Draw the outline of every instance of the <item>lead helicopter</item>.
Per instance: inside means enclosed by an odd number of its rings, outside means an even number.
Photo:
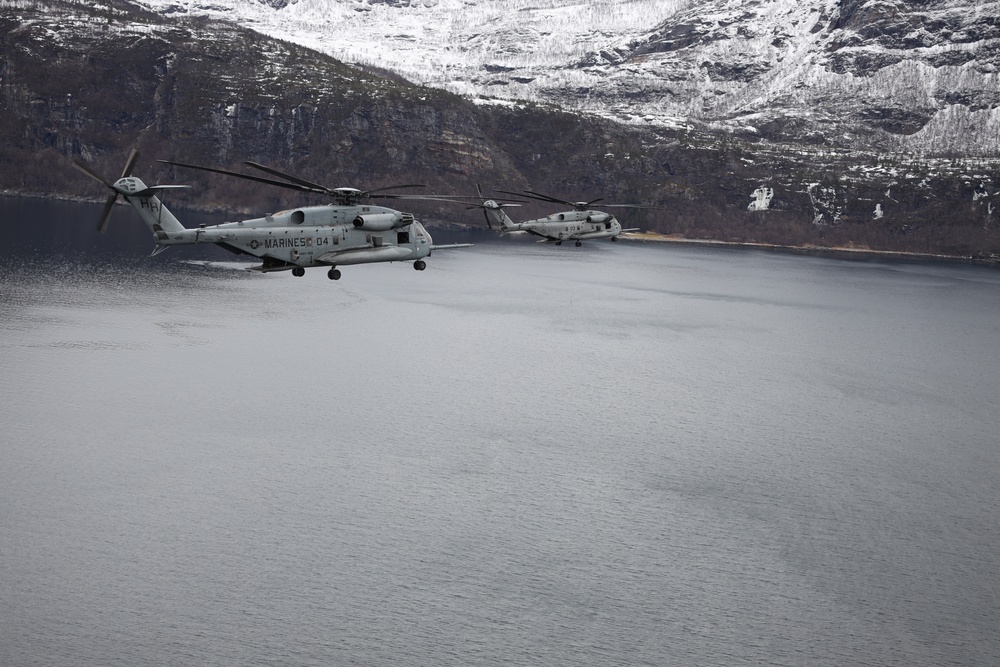
[[[492,229],[495,222],[502,233],[527,233],[540,237],[541,241],[560,245],[565,241],[574,241],[577,248],[586,240],[610,238],[614,242],[622,232],[638,231],[639,228],[623,228],[617,219],[609,213],[591,209],[591,206],[604,198],[574,202],[527,190],[519,193],[501,190],[497,192],[554,204],[571,206],[574,210],[555,213],[546,217],[522,222],[515,222],[502,210],[507,207],[521,205],[486,198],[479,188],[479,193],[482,203],[468,208],[483,208],[488,226]],[[600,208],[654,208],[646,206],[627,204],[604,204]]]
[[[300,278],[308,267],[327,267],[330,280],[339,280],[341,276],[338,266],[382,262],[412,261],[417,271],[426,269],[425,259],[435,250],[467,247],[472,244],[435,245],[430,234],[411,214],[364,202],[381,198],[442,200],[446,196],[390,194],[383,190],[423,185],[396,185],[364,191],[354,188],[328,188],[253,162],[244,162],[248,166],[283,180],[159,159],[159,163],[212,172],[303,192],[331,196],[331,204],[299,207],[257,218],[192,228],[185,228],[158,198],[162,193],[191,186],[183,185],[147,185],[132,174],[139,153],[133,148],[118,180],[112,182],[75,160],[74,167],[112,190],[98,224],[98,231],[105,233],[114,207],[120,196],[130,203],[152,233],[156,244],[151,257],[172,246],[205,243],[215,244],[232,252],[261,258],[262,264],[250,269],[262,272],[287,271]]]

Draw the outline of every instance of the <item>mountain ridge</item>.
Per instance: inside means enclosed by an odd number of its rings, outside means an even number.
[[[469,0],[298,0],[278,3],[241,0],[142,0],[146,6],[172,14],[231,16],[272,37],[288,38],[344,60],[364,62],[395,71],[417,83],[444,89],[466,97],[551,102],[573,111],[592,113],[634,125],[686,126],[695,123],[765,141],[781,139],[840,147],[912,152],[937,156],[999,156],[1000,148],[1000,0],[924,0],[916,3],[882,0],[638,0],[628,2],[555,0],[473,2]]]

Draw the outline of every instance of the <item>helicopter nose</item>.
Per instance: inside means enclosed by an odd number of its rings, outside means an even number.
[[[413,226],[416,233],[415,235],[418,242],[425,242],[431,246],[433,243],[433,239],[426,229],[421,223],[414,221]]]

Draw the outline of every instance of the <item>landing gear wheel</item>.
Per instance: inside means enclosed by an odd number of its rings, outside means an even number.
[[[560,246],[562,245],[562,241],[560,240],[555,242],[555,245]]]
[[[618,237],[617,236],[613,236],[612,238],[611,236],[611,241],[616,242],[618,241]]]
[[[301,277],[305,275],[305,269],[302,267],[296,267],[292,269],[292,274],[297,277]]]
[[[426,263],[422,260],[416,260],[413,265],[415,270],[419,271],[423,271],[426,267]]]
[[[582,246],[582,242],[578,240],[575,244],[576,247],[580,247]]]
[[[341,277],[341,272],[335,268],[331,268],[328,273],[328,278],[331,280],[339,280]]]

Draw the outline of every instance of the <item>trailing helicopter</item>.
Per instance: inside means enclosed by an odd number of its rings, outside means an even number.
[[[522,222],[515,222],[504,212],[504,208],[521,204],[504,202],[484,197],[480,188],[479,193],[482,203],[468,208],[483,208],[488,226],[492,229],[495,222],[502,234],[522,232],[541,237],[541,241],[560,245],[565,241],[574,241],[578,248],[584,240],[609,238],[614,242],[622,232],[638,231],[638,228],[623,229],[617,219],[611,214],[589,208],[604,198],[578,202],[568,201],[528,190],[518,193],[500,190],[496,191],[505,194],[528,198],[548,203],[572,206],[573,210],[552,214],[546,217]],[[645,206],[626,204],[604,204],[601,208],[653,208]]]
[[[371,199],[394,198],[440,200],[445,196],[392,194],[381,192],[388,189],[425,186],[397,185],[364,191],[354,188],[328,188],[253,162],[245,162],[248,166],[283,180],[166,160],[158,160],[166,164],[212,172],[303,192],[331,196],[332,204],[300,207],[252,219],[186,229],[161,202],[159,195],[170,190],[191,187],[186,185],[147,185],[131,174],[139,154],[133,149],[118,180],[111,182],[81,163],[74,161],[75,167],[112,190],[98,224],[98,232],[106,232],[114,205],[121,196],[132,205],[153,235],[156,244],[151,257],[172,246],[205,243],[212,243],[235,253],[262,258],[262,264],[251,269],[262,272],[289,270],[300,278],[308,267],[326,267],[331,281],[342,277],[338,266],[382,262],[411,261],[417,271],[426,269],[425,259],[435,250],[466,247],[472,244],[435,245],[430,234],[411,214],[368,203]]]

